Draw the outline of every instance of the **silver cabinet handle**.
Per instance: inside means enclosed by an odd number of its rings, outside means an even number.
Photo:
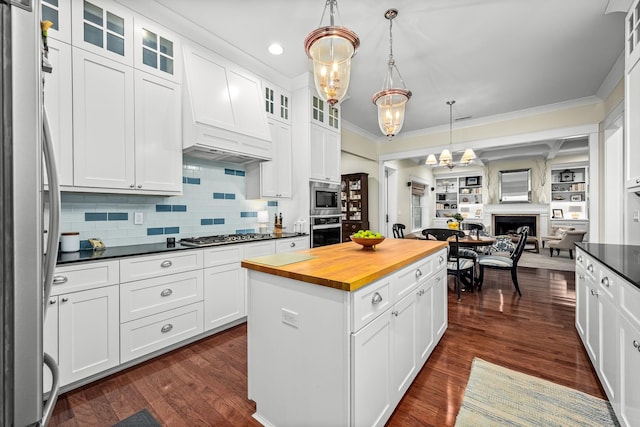
[[[160,266],[163,268],[167,268],[172,266],[172,262],[170,260],[166,260],[162,262]]]
[[[68,297],[63,297],[62,300],[62,302],[68,302]]]
[[[637,340],[633,340],[633,344],[634,348],[636,348],[640,349],[640,344]]]
[[[636,180],[636,184],[639,184],[640,182],[640,178],[636,178],[635,182]]]
[[[135,189],[135,185],[134,184],[130,184],[130,186],[129,187],[133,189],[134,187]]]
[[[50,305],[53,305],[57,303],[57,300],[55,299],[50,299],[49,302]]]
[[[295,247],[296,245],[296,243],[295,242],[291,242],[290,245],[290,247]]]
[[[420,269],[417,269],[415,273],[416,278],[418,278],[422,276],[422,273]]]
[[[437,277],[436,278],[436,282],[439,282],[441,279],[441,277],[439,276]]]
[[[583,274],[579,274],[578,278],[579,276],[579,280],[580,278],[581,280],[585,279],[585,276]]]
[[[582,262],[583,259],[581,255],[579,256],[578,256],[576,260],[579,262]]]
[[[601,279],[601,284],[608,288],[610,286],[610,282],[608,278],[606,276]]]
[[[421,296],[424,295],[425,291],[426,290],[422,289],[421,290],[417,292],[417,296]]]
[[[67,282],[68,281],[68,277],[66,276],[58,276],[58,275],[53,277],[53,284],[56,285],[63,284]]]
[[[163,297],[166,297],[172,295],[173,292],[172,289],[168,288],[163,290],[162,290],[160,295]]]
[[[438,257],[440,266],[444,261],[444,258],[441,256]]]
[[[376,305],[380,303],[383,299],[381,295],[377,292],[375,292],[372,298],[371,303],[374,305]]]
[[[593,273],[594,269],[593,264],[589,264],[587,267],[587,270],[591,273]]]
[[[396,317],[398,317],[399,313],[397,310],[395,311],[393,311],[390,313]]]
[[[161,328],[161,332],[163,333],[167,333],[171,331],[173,329],[173,325],[171,324],[166,324]]]
[[[142,188],[142,185],[140,184],[136,187],[140,189]]]
[[[597,290],[593,289],[591,289],[591,293],[592,295],[597,297],[598,295],[599,297],[599,294]]]

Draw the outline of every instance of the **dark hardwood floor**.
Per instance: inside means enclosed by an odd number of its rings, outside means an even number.
[[[463,293],[461,301],[457,303],[455,293],[450,289],[448,300],[449,316],[448,330],[389,421],[387,426],[452,426],[461,404],[472,361],[475,357],[570,387],[601,398],[605,397],[575,329],[575,300],[574,273],[521,267],[517,272],[523,296],[518,298],[508,272],[489,270],[481,293]],[[241,325],[97,382],[62,395],[55,408],[50,426],[110,426],[142,409],[146,408],[161,424],[169,426],[260,426],[251,416],[255,410],[255,404],[247,399],[246,326]]]

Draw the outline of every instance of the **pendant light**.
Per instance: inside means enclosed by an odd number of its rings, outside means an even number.
[[[449,149],[443,149],[439,158],[439,165],[449,168],[451,171],[455,166],[452,155],[453,151],[452,138],[452,124],[453,120],[452,115],[452,107],[455,102],[455,100],[445,102],[449,107],[450,118],[449,137]],[[467,166],[472,160],[476,158],[475,152],[471,148],[467,148],[464,152],[461,158],[460,164]],[[425,162],[426,165],[430,165],[432,166],[438,164],[438,162],[434,154],[429,154]]]
[[[358,36],[352,31],[347,28],[334,25],[334,20],[337,9],[337,0],[326,0],[325,7],[321,19],[320,26],[329,5],[330,25],[318,28],[310,33],[304,41],[305,51],[308,57],[313,60],[313,71],[316,90],[321,97],[332,106],[340,102],[346,94],[349,84],[351,59],[355,54],[360,44]]]
[[[372,97],[372,101],[378,108],[378,120],[380,131],[390,139],[400,131],[403,125],[405,113],[405,105],[412,95],[411,91],[407,90],[393,58],[392,39],[392,21],[398,14],[398,9],[390,9],[385,12],[385,18],[389,20],[389,31],[390,49],[389,58],[387,64],[387,74],[384,81],[382,90],[376,93]],[[393,71],[395,70],[402,85],[402,88],[394,88]]]

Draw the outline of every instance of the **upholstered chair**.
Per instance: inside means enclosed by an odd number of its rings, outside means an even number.
[[[549,241],[548,244],[550,252],[550,255],[552,258],[554,249],[556,250],[556,254],[559,255],[561,249],[569,251],[569,255],[572,260],[573,258],[573,251],[576,242],[582,242],[586,231],[570,230],[571,231],[566,231],[565,235],[562,239],[555,241]]]

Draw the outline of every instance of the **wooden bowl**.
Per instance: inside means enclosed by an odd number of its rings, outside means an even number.
[[[379,244],[386,239],[385,238],[384,236],[379,238],[364,238],[354,237],[352,234],[350,237],[352,241],[360,245],[361,245],[363,250],[371,250],[375,249],[375,246]]]

